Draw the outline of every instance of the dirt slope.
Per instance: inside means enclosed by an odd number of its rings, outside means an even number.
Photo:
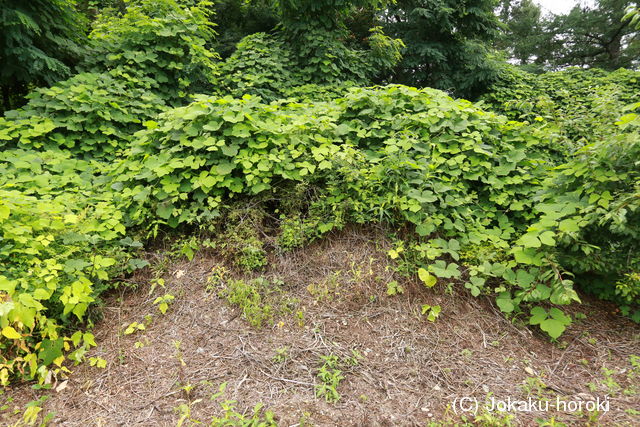
[[[614,313],[609,305],[588,299],[571,310],[588,315],[563,336],[560,344],[553,344],[536,331],[514,325],[499,314],[488,299],[470,297],[460,286],[438,285],[431,291],[416,283],[401,281],[405,293],[388,297],[386,283],[398,278],[387,266],[388,243],[382,231],[348,230],[298,251],[279,256],[272,255],[268,271],[245,276],[228,268],[213,253],[198,253],[193,260],[170,263],[164,278],[167,286],[149,295],[149,285],[107,297],[103,320],[94,329],[99,346],[90,354],[107,360],[105,370],[85,365],[72,368],[74,372],[62,390],[32,390],[27,384],[7,390],[2,398],[10,401],[2,422],[17,421],[11,410],[45,394],[49,395],[41,413],[54,412],[53,425],[76,426],[174,426],[182,419],[184,426],[222,416],[221,401],[234,399],[237,413],[248,413],[258,402],[274,413],[279,425],[358,426],[424,425],[433,422],[452,424],[474,419],[474,415],[458,416],[453,409],[455,398],[470,397],[483,401],[489,397],[556,402],[556,398],[585,402],[592,398],[609,399],[609,411],[598,414],[563,411],[515,412],[513,417],[481,410],[475,424],[510,423],[517,425],[537,425],[536,419],[559,420],[572,425],[640,425],[640,365],[633,369],[631,355],[640,355],[640,329]],[[281,286],[269,301],[275,313],[274,322],[260,328],[250,326],[239,309],[218,296],[233,279],[243,278],[247,282],[259,275]],[[336,388],[340,400],[330,403],[315,394],[320,381],[318,369],[330,355],[336,356],[335,367],[326,367],[330,375],[336,368],[344,378]],[[442,313],[433,324],[420,314],[422,304],[441,305]],[[176,296],[164,316],[152,301],[166,293]],[[124,331],[133,322],[145,323],[145,329],[125,336]],[[221,383],[228,383],[223,396],[210,400]]]

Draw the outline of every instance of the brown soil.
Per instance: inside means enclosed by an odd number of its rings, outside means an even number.
[[[610,411],[596,415],[561,412],[514,413],[513,425],[537,425],[536,418],[559,420],[574,425],[640,425],[640,380],[640,367],[633,371],[629,356],[640,355],[640,332],[637,325],[615,314],[611,306],[584,297],[584,304],[571,307],[572,315],[582,311],[588,318],[576,322],[555,345],[538,331],[515,325],[500,314],[489,299],[471,297],[461,286],[438,285],[432,290],[397,277],[387,267],[388,242],[382,230],[351,230],[335,234],[306,248],[279,256],[271,255],[269,269],[259,275],[282,280],[286,295],[299,300],[289,313],[280,313],[271,325],[255,328],[250,326],[237,307],[230,306],[206,283],[211,271],[224,263],[213,254],[201,252],[192,260],[172,263],[165,274],[166,288],[149,295],[149,285],[108,296],[103,319],[94,330],[99,347],[89,354],[107,359],[106,370],[84,365],[73,368],[65,389],[37,391],[24,384],[5,391],[3,398],[11,400],[2,420],[16,422],[18,415],[5,415],[29,401],[48,393],[43,412],[55,412],[52,424],[68,426],[175,426],[188,408],[191,412],[184,425],[192,425],[196,419],[206,424],[221,414],[220,401],[227,399],[237,400],[236,411],[249,413],[257,402],[274,413],[279,425],[357,426],[425,425],[430,422],[459,423],[465,421],[452,410],[456,397],[519,399],[580,400],[609,397]],[[356,364],[341,363],[343,380],[338,387],[339,401],[331,404],[314,394],[322,355],[338,355],[343,361],[354,357],[353,350],[362,356]],[[161,315],[152,301],[165,292],[176,296],[166,315]],[[420,314],[422,304],[442,305],[441,316],[433,324]],[[124,336],[123,330],[134,321],[142,323],[147,315],[154,316],[145,330]],[[399,279],[405,294],[386,296],[386,282]],[[504,418],[503,414],[486,412],[474,422],[485,425]],[[210,399],[221,383],[228,383],[223,398]]]

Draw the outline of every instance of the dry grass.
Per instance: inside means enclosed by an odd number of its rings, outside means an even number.
[[[554,345],[537,332],[513,325],[496,310],[488,299],[474,298],[459,289],[447,294],[443,285],[429,290],[416,283],[404,281],[405,294],[388,298],[385,284],[397,278],[387,267],[388,242],[383,231],[350,229],[303,249],[279,256],[271,254],[270,267],[262,276],[283,280],[287,295],[299,300],[292,313],[278,317],[272,326],[251,329],[235,307],[230,307],[205,285],[212,269],[223,264],[213,253],[199,253],[193,261],[173,263],[165,277],[167,288],[148,295],[148,286],[108,297],[103,320],[94,330],[100,347],[91,354],[108,360],[107,369],[77,366],[63,392],[33,391],[26,385],[7,391],[15,400],[10,406],[18,406],[47,392],[51,396],[43,409],[56,413],[53,424],[68,426],[176,425],[179,418],[176,407],[191,407],[191,418],[206,422],[221,409],[210,397],[221,383],[229,383],[224,398],[237,400],[241,413],[260,402],[276,414],[279,425],[290,426],[306,423],[314,425],[424,425],[433,420],[460,422],[449,407],[456,397],[472,396],[482,400],[491,392],[495,397],[570,399],[609,395],[611,410],[597,418],[600,425],[640,425],[640,418],[624,411],[640,408],[640,377],[631,378],[629,356],[640,355],[640,336],[637,326],[610,312],[608,305],[589,301],[572,309],[587,314],[587,319],[576,323],[562,338],[566,345]],[[323,355],[351,356],[354,349],[363,356],[357,365],[344,368],[340,400],[332,405],[315,396],[316,373]],[[177,296],[168,313],[162,317],[152,303],[155,297],[166,292]],[[419,314],[421,304],[442,305],[442,315],[432,324]],[[122,332],[132,321],[142,321],[150,313],[154,317],[146,330],[124,336]],[[534,426],[536,417],[549,419],[553,414],[518,413],[513,423]],[[587,414],[554,414],[569,424],[587,425]],[[613,370],[610,378],[621,386],[620,391],[608,384],[601,368]],[[286,360],[273,360],[279,349],[286,349]],[[304,313],[302,321],[294,312]]]

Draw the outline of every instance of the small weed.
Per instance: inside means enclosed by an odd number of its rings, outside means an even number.
[[[290,298],[283,294],[282,288],[284,284],[281,280],[260,277],[248,282],[241,280],[233,280],[226,283],[225,287],[218,292],[218,296],[226,299],[228,303],[239,307],[242,312],[244,318],[254,327],[260,327],[266,323],[271,323],[276,314],[292,313],[298,303],[298,299]]]
[[[239,254],[237,260],[237,264],[243,268],[248,271],[253,271],[260,270],[265,267],[268,263],[266,253],[261,245],[247,244],[240,249]]]
[[[288,360],[289,356],[288,351],[288,347],[282,347],[276,349],[276,354],[273,356],[272,361],[276,363],[283,363]]]
[[[636,416],[640,416],[640,410],[632,409],[634,408],[630,408],[623,411],[629,415]]]
[[[283,252],[291,251],[293,249],[303,246],[308,240],[313,228],[311,225],[307,224],[298,217],[286,218],[281,221],[280,226],[280,233],[277,239],[278,248]]]
[[[640,357],[635,355],[631,355],[629,359],[631,366],[626,376],[630,386],[623,390],[623,394],[627,396],[636,396],[639,392],[639,388],[637,384],[638,383],[637,379],[640,378]]]
[[[538,377],[527,377],[524,382],[520,387],[523,392],[527,395],[527,397],[533,396],[538,398],[542,398],[547,388],[546,384]]]
[[[142,331],[146,329],[146,327],[143,323],[133,322],[127,326],[123,332],[124,335],[130,335],[138,331]]]
[[[32,426],[37,424],[39,419],[40,419],[39,427],[46,427],[56,414],[52,413],[48,413],[42,416],[43,406],[45,402],[49,399],[50,395],[44,395],[38,399],[28,402],[25,406],[24,412],[22,414],[22,420],[13,426]],[[21,409],[17,409],[14,413],[14,415],[18,415]]]
[[[181,366],[186,366],[186,363],[183,358],[181,347],[181,341],[175,339],[172,343],[176,351],[174,357],[180,362]]]
[[[304,311],[300,310],[299,310],[295,312],[295,317],[297,321],[298,326],[302,329],[305,325],[305,318]]]
[[[158,297],[154,300],[153,304],[158,306],[158,309],[163,315],[166,314],[170,304],[172,304],[175,298],[175,296],[170,294],[165,294],[164,296]]]
[[[151,286],[149,291],[149,295],[153,294],[154,290],[159,286],[163,288],[165,287],[165,283],[164,279],[160,278],[156,278],[152,280],[151,281]]]
[[[317,397],[323,397],[327,402],[334,403],[338,401],[341,397],[337,390],[340,383],[344,378],[342,372],[339,368],[340,362],[338,356],[334,355],[330,355],[326,356],[320,356],[324,363],[319,369],[317,375],[320,383],[315,386],[315,393]]]
[[[264,301],[265,286],[265,282],[261,281],[246,282],[242,280],[234,280],[227,283],[227,287],[218,294],[226,299],[229,304],[237,305],[242,312],[245,319],[254,327],[260,327],[266,322],[271,322],[273,315],[273,307]]]
[[[264,405],[261,403],[256,404],[250,413],[246,414],[237,410],[237,402],[233,400],[219,400],[223,397],[227,384],[224,383],[219,386],[219,391],[211,396],[210,400],[217,400],[222,412],[221,416],[213,417],[210,424],[211,427],[222,427],[235,426],[242,427],[246,426],[265,427],[277,427],[274,414],[270,411],[263,411]]]
[[[405,293],[404,292],[404,288],[395,280],[390,282],[387,285],[387,294],[388,296],[392,296]]]
[[[508,427],[513,425],[513,420],[515,419],[515,415],[507,413],[494,413],[486,411],[482,411],[484,412],[478,415],[474,419],[474,424],[482,426],[493,426]]]
[[[190,262],[194,256],[196,251],[200,248],[200,244],[196,235],[182,239],[176,240],[171,246],[168,252],[172,258],[186,257]]]
[[[435,322],[435,321],[439,316],[441,312],[441,306],[438,305],[434,306],[428,305],[426,304],[421,306],[421,314],[427,316],[427,320],[431,322]]]
[[[604,366],[601,370],[604,377],[603,384],[606,388],[609,394],[615,395],[621,390],[621,386],[614,380],[613,375],[616,371],[608,369]]]
[[[537,418],[536,421],[537,422],[539,427],[566,427],[566,424],[560,421],[555,419],[555,417],[552,417],[548,420],[546,420],[541,418]]]
[[[174,409],[178,414],[179,418],[176,424],[177,427],[181,427],[188,421],[193,425],[197,424],[201,424],[201,422],[191,417],[191,413],[192,407],[201,401],[201,399],[194,400],[196,401],[181,404]]]
[[[90,366],[94,366],[98,368],[104,369],[107,365],[107,361],[105,359],[98,357],[91,357],[90,356],[89,361]]]
[[[319,283],[313,283],[307,286],[307,290],[316,300],[316,302],[327,301],[332,301],[338,298],[341,294],[340,292],[341,284],[340,280],[342,275],[342,271],[337,271],[332,273],[330,277],[323,282]]]
[[[364,357],[358,350],[352,349],[351,352],[352,356],[350,357],[345,358],[344,361],[347,365],[353,366],[357,366],[358,365],[360,360],[364,359]]]
[[[229,271],[223,266],[214,266],[212,269],[210,274],[207,279],[206,291],[210,292],[214,292],[218,290],[226,281],[226,277]]]

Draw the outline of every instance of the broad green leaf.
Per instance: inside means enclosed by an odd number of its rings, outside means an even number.
[[[216,170],[218,174],[222,175],[226,175],[231,173],[235,167],[235,164],[230,162],[225,162],[217,165]]]
[[[541,246],[541,242],[536,234],[528,233],[524,235],[515,243],[522,245],[526,248],[537,248]]]
[[[566,329],[564,324],[556,319],[551,318],[546,320],[545,320],[540,323],[540,328],[544,331],[551,337],[555,339],[559,337]]]
[[[562,220],[559,224],[559,230],[565,232],[575,232],[579,231],[580,227],[579,229],[578,222],[574,219],[564,219],[566,220]]]
[[[542,323],[543,321],[547,319],[548,315],[545,309],[541,307],[537,306],[533,308],[530,310],[531,316],[529,320],[529,324],[534,325],[538,325]]]
[[[502,292],[496,299],[496,303],[502,312],[506,313],[510,313],[514,311],[515,307],[514,303],[510,296],[509,292]]]

